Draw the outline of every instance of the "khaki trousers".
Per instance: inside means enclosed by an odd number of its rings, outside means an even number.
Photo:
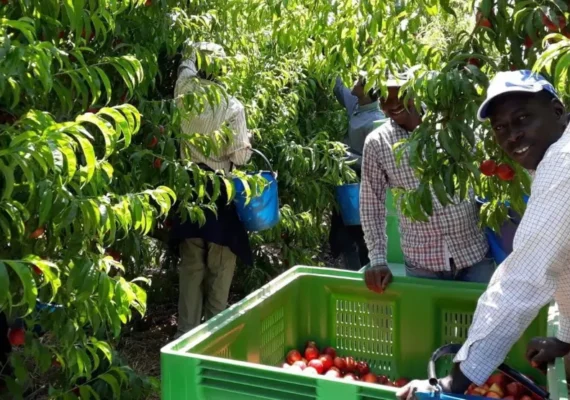
[[[178,332],[183,333],[187,332],[200,324],[203,317],[207,320],[226,309],[231,284],[236,266],[236,256],[230,249],[198,238],[185,239],[180,245],[180,254],[181,258],[179,270],[179,277]]]

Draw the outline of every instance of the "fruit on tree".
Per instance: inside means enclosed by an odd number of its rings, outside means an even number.
[[[319,358],[320,361],[323,365],[325,373],[328,370],[333,367],[333,359],[330,355],[326,354],[322,354]]]
[[[344,359],[340,357],[336,357],[333,362],[334,366],[344,373],[347,369],[347,365],[345,359]]]
[[[325,372],[325,368],[321,360],[319,359],[314,359],[310,361],[307,368],[311,367],[315,369],[318,373],[318,374],[322,374]]]
[[[320,373],[313,367],[308,367],[303,370],[304,375],[305,374],[310,375],[317,375]]]
[[[496,172],[496,174],[500,180],[506,181],[510,181],[514,178],[515,174],[514,170],[510,165],[506,164],[501,164],[497,167]]]
[[[481,61],[479,59],[475,58],[469,58],[468,60],[468,64],[473,65],[479,67],[480,67],[481,63]]]
[[[162,159],[158,158],[155,158],[154,162],[153,163],[154,168],[159,169],[161,168],[162,164]]]
[[[534,42],[532,38],[528,35],[527,35],[524,40],[524,44],[525,48],[531,48],[533,46]]]
[[[378,383],[378,377],[373,373],[368,373],[364,375],[363,375],[361,379],[363,381],[369,383]]]
[[[32,268],[35,274],[39,275],[43,275],[43,271],[36,265],[32,265]]]
[[[302,357],[299,351],[295,350],[290,350],[292,351],[289,351],[286,357],[286,361],[291,365],[296,362],[299,361],[301,361]]]
[[[37,239],[43,235],[45,231],[45,228],[43,227],[39,227],[33,231],[29,236],[30,239]]]
[[[490,20],[487,17],[483,16],[481,12],[478,12],[476,16],[477,26],[479,27],[492,28],[492,24]]]
[[[561,15],[557,17],[558,21],[558,25],[555,24],[547,15],[543,13],[542,16],[542,22],[547,29],[551,32],[555,32],[566,27],[566,18],[562,15]]]
[[[314,347],[307,347],[305,351],[305,357],[308,362],[310,362],[310,361],[318,358],[319,356],[319,350]]]
[[[147,7],[153,6],[152,5],[152,0],[146,0],[145,4],[143,4]]]
[[[12,346],[21,346],[25,344],[25,333],[24,329],[20,328],[16,328],[14,329],[10,329],[8,336],[9,341]]]
[[[486,176],[494,176],[496,173],[497,169],[497,165],[495,161],[490,159],[483,161],[480,166],[479,169],[482,174]]]
[[[155,136],[153,136],[150,141],[148,145],[148,148],[152,149],[153,148],[158,144],[158,138]]]

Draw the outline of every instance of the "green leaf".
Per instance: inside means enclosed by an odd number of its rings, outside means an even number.
[[[4,263],[0,261],[0,309],[4,310],[4,304],[10,299],[10,295],[9,288],[10,282],[8,272]]]
[[[10,261],[6,260],[5,263],[10,266],[19,278],[23,288],[23,296],[21,301],[15,304],[15,306],[26,304],[28,308],[27,309],[25,315],[30,314],[33,310],[35,306],[38,293],[34,278],[30,269],[27,265],[16,261]]]

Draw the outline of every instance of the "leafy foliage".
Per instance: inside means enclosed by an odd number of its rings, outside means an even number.
[[[562,0],[538,1],[483,0],[470,6],[461,1],[437,0],[384,1],[318,0],[123,0],[4,0],[0,2],[0,211],[0,310],[26,326],[25,345],[9,357],[16,376],[7,383],[15,397],[34,396],[24,391],[33,373],[56,373],[49,389],[51,397],[76,398],[143,397],[157,382],[138,378],[116,358],[112,347],[134,311],[145,314],[147,279],[137,278],[161,249],[150,236],[167,227],[167,216],[174,212],[196,221],[204,221],[204,210],[212,207],[222,186],[234,195],[231,177],[206,172],[179,157],[180,141],[187,141],[208,155],[227,143],[229,133],[223,130],[213,137],[180,132],[180,120],[188,113],[195,113],[230,92],[244,103],[255,146],[264,152],[278,173],[282,222],[272,230],[250,235],[256,254],[256,266],[248,271],[248,289],[255,288],[294,263],[313,263],[328,229],[326,216],[334,204],[334,186],[356,179],[345,158],[345,146],[340,142],[346,131],[346,117],[330,94],[337,74],[348,84],[360,69],[369,71],[369,84],[381,87],[386,71],[414,66],[414,76],[407,93],[426,107],[425,122],[397,151],[410,157],[421,182],[419,190],[400,194],[405,215],[425,220],[436,199],[444,204],[465,197],[469,187],[492,201],[483,209],[484,222],[496,228],[507,213],[502,201],[509,199],[518,212],[524,208],[519,195],[529,191],[529,177],[519,169],[512,183],[479,176],[478,163],[486,157],[510,163],[490,139],[488,126],[473,119],[490,75],[499,70],[534,66],[552,76],[563,93],[568,94],[569,48],[565,26],[544,27],[543,12],[554,22],[569,9]],[[179,62],[188,56],[186,43],[205,40],[221,43],[229,56],[221,60],[200,60],[224,72],[217,86],[176,99],[172,98]],[[236,174],[247,182],[249,197],[264,189],[261,179],[244,174],[268,168],[255,156],[247,170]],[[210,198],[204,188],[213,181],[216,193]],[[476,23],[475,7],[482,13]]]

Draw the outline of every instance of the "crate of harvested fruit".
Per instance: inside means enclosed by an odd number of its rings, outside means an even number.
[[[483,285],[396,277],[387,291],[381,295],[368,291],[359,272],[311,267],[297,267],[290,270],[209,321],[164,347],[161,354],[162,396],[163,400],[251,400],[255,399],[282,400],[340,399],[355,400],[394,399],[395,390],[409,380],[427,378],[428,363],[435,349],[451,343],[461,343],[465,340],[478,299],[484,289]],[[550,334],[556,328],[555,315],[544,309],[512,349],[505,362],[548,389],[552,399],[567,399],[564,368],[562,361],[550,368],[546,377],[532,368],[525,359],[526,344],[532,337]],[[511,380],[506,379],[500,384],[469,388],[469,395],[520,400],[522,396],[533,396],[522,389],[514,396],[507,387]],[[436,364],[437,374],[444,375],[451,365],[452,357],[442,357]]]

